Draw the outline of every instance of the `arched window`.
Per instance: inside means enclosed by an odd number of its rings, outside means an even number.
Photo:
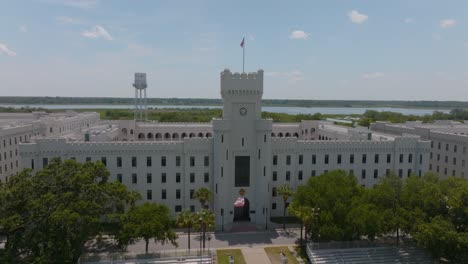
[[[195,137],[195,133],[190,133],[189,136],[189,138],[191,138]]]
[[[206,138],[211,138],[212,136],[212,134],[210,133],[206,133]]]
[[[291,135],[288,131],[285,135],[285,137],[291,137]]]
[[[201,133],[198,133],[198,137],[201,138],[203,138],[203,133],[199,132]]]
[[[147,139],[149,140],[153,140],[153,134],[151,133],[147,133]]]
[[[135,134],[134,133],[133,129],[131,129],[130,132],[131,135]]]
[[[162,140],[162,136],[161,133],[156,133],[155,138],[158,142],[159,141]]]
[[[275,133],[271,133],[271,137],[274,138],[276,136]]]
[[[187,134],[185,132],[181,134],[183,135],[181,136],[182,138],[183,139],[187,137]]]
[[[279,132],[281,133],[278,133],[278,137],[282,138],[283,137],[283,133]]]
[[[170,139],[171,137],[169,133],[165,133],[164,138],[166,139]]]
[[[177,133],[173,133],[172,136],[173,140],[178,140],[179,138],[179,134]]]
[[[295,134],[294,132],[294,137],[298,138],[299,136],[297,132]]]
[[[138,140],[145,140],[145,134],[143,133],[139,133],[138,136]]]

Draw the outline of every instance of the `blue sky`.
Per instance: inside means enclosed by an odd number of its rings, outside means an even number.
[[[264,98],[315,99],[423,100],[468,100],[468,0],[373,0],[245,1],[199,1],[37,0],[0,0],[0,95],[132,97],[134,92],[131,85],[134,72],[148,72],[148,97],[219,98],[219,74],[225,67],[235,71],[242,71],[242,50],[239,44],[244,36],[246,40],[246,71],[255,71],[260,68],[265,70]]]

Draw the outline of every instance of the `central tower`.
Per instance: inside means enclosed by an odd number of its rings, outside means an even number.
[[[267,227],[269,219],[269,182],[271,155],[271,137],[272,121],[261,119],[261,103],[263,92],[263,69],[253,73],[233,73],[226,69],[221,74],[220,78],[221,94],[223,101],[223,119],[213,120],[214,142],[214,180],[215,200],[214,205],[216,212],[218,229],[230,229],[235,221],[241,224],[255,225],[258,229]]]

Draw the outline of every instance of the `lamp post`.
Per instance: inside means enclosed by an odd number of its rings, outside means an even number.
[[[200,239],[200,257],[202,254],[202,224],[203,220],[200,216],[199,218],[200,230],[200,237],[199,235]]]

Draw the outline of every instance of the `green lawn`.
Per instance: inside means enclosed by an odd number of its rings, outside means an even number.
[[[298,263],[297,259],[293,256],[288,248],[289,247],[266,247],[264,248],[272,264],[282,263],[281,260],[280,256],[280,252],[282,252],[287,255],[288,260],[288,264],[298,264]]]
[[[229,260],[228,257],[229,255],[233,256],[236,264],[246,264],[244,258],[240,249],[225,249],[223,250],[217,250],[217,259],[219,264],[229,264]]]

